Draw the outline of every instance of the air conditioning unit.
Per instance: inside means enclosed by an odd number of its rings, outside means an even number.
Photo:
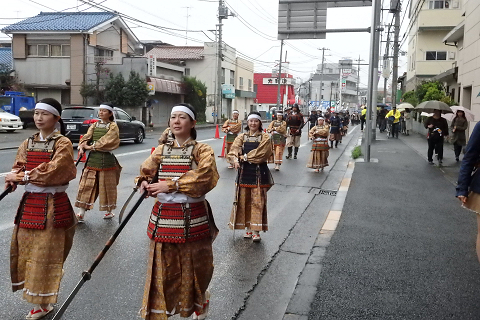
[[[449,52],[449,55],[448,56],[450,60],[455,60],[456,53],[454,52]]]
[[[451,8],[459,8],[459,1],[457,0],[453,0],[449,2],[451,2]]]

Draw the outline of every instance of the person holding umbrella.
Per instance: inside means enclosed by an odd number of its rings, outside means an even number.
[[[465,132],[468,127],[468,122],[465,116],[465,112],[462,110],[457,110],[456,115],[453,120],[451,124],[452,136],[451,141],[454,147],[455,158],[458,163],[459,157],[462,149],[466,144],[466,137]]]
[[[426,129],[428,129],[427,139],[428,141],[428,148],[427,155],[429,164],[433,164],[433,153],[435,149],[437,155],[439,164],[443,164],[443,150],[444,138],[449,136],[447,121],[441,115],[442,111],[438,109],[434,109],[434,113],[433,116],[427,118],[424,125]]]

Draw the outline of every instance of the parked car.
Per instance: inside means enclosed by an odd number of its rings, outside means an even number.
[[[67,137],[73,142],[77,142],[80,140],[80,136],[86,134],[90,125],[99,120],[98,115],[99,106],[76,106],[74,107],[67,107],[62,112],[62,119],[66,127]],[[114,110],[117,124],[119,128],[120,140],[125,141],[132,140],[136,143],[142,143],[145,137],[145,126],[141,121],[137,121],[135,117],[131,117],[128,113],[121,109],[115,107]]]
[[[23,129],[23,123],[19,117],[3,110],[4,109],[0,109],[0,130],[4,130],[8,132],[13,132],[16,130]]]

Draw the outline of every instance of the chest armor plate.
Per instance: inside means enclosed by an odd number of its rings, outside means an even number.
[[[190,145],[183,147],[172,147],[168,145],[164,145],[160,163],[158,173],[158,179],[161,181],[168,179],[178,178],[187,172],[193,169],[196,169],[197,165],[194,160],[193,153],[194,145]]]
[[[26,171],[30,171],[42,163],[48,163],[51,159],[53,155],[56,139],[60,136],[54,136],[53,138],[46,141],[34,141],[33,137],[28,139],[27,152],[27,156]]]

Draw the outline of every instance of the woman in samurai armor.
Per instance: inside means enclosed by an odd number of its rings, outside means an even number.
[[[63,136],[65,132],[61,118],[62,109],[59,102],[50,98],[41,99],[36,105],[34,112],[34,123],[40,131],[20,144],[12,170],[6,177],[6,187],[11,186],[15,191],[17,184],[25,185],[25,190],[16,215],[10,253],[11,259],[11,278],[13,291],[23,290],[23,298],[36,306],[27,314],[26,319],[40,319],[53,310],[52,304],[56,303],[63,272],[63,264],[69,253],[73,242],[76,221],[73,210],[66,192],[69,182],[76,177],[76,169],[74,163],[72,144],[69,139]]]
[[[232,115],[232,119],[227,120],[222,127],[222,131],[227,134],[226,135],[226,142],[225,147],[226,149],[225,154],[228,154],[235,139],[240,132],[242,128],[242,124],[240,120],[238,120],[239,114],[238,110],[233,110]],[[233,166],[231,162],[228,167],[229,169],[233,168]]]
[[[241,134],[236,138],[228,155],[230,160],[238,171],[236,186],[235,200],[230,219],[229,225],[231,229],[245,229],[244,238],[251,238],[258,243],[261,239],[259,231],[268,231],[267,214],[267,191],[275,184],[267,165],[267,162],[272,153],[272,146],[270,138],[268,134],[263,132],[260,113],[253,111],[248,115],[248,126],[245,128],[246,132]]]
[[[274,161],[275,165],[275,170],[279,171],[282,161],[283,153],[285,148],[286,140],[286,136],[287,130],[286,123],[283,119],[283,112],[277,112],[277,116],[276,120],[272,121],[266,131],[271,134],[271,138],[273,146]]]
[[[213,272],[213,262],[212,243],[218,231],[214,223],[210,207],[204,196],[216,186],[219,176],[217,171],[214,153],[209,145],[197,142],[195,126],[197,115],[193,107],[188,104],[180,104],[172,108],[169,124],[174,140],[166,144],[160,144],[141,166],[140,176],[136,179],[142,190],[147,190],[149,195],[157,198],[150,216],[147,229],[147,235],[151,239],[147,273],[142,306],[140,311],[142,318],[152,320],[166,320],[170,315],[178,314],[182,317],[188,317],[192,315],[194,319],[205,319],[208,311],[210,295],[208,288]]]
[[[100,105],[98,113],[100,120],[92,124],[85,135],[80,139],[78,147],[80,157],[88,150],[90,151],[81,177],[75,206],[79,208],[77,218],[79,222],[83,222],[86,211],[92,209],[95,201],[99,196],[99,211],[106,211],[103,219],[110,219],[114,217],[113,211],[116,207],[117,195],[117,186],[119,182],[121,167],[116,158],[111,151],[117,149],[120,143],[119,130],[115,120],[113,106],[107,102]]]
[[[328,143],[328,139],[330,127],[329,125],[324,123],[326,121],[321,117],[317,119],[317,125],[312,128],[309,132],[309,138],[313,140],[313,142],[309,160],[306,167],[315,169],[315,172],[319,172],[319,169],[324,170],[324,167],[328,166],[329,147]]]

